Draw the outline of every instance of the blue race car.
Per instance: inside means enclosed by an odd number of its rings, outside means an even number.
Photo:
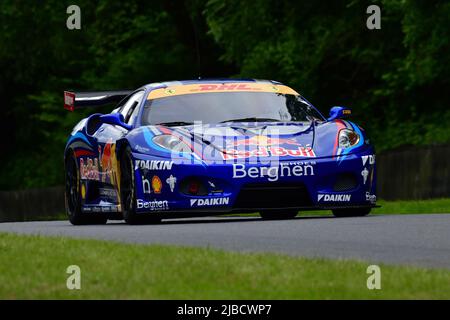
[[[336,217],[367,215],[376,202],[375,153],[363,129],[357,125],[344,119],[351,114],[351,110],[343,107],[332,107],[328,118],[324,117],[313,105],[291,88],[275,81],[254,80],[218,79],[179,81],[148,84],[134,91],[117,91],[76,93],[65,91],[64,96],[66,109],[118,103],[110,114],[93,114],[79,122],[74,128],[68,140],[64,155],[66,178],[66,208],[70,222],[75,225],[105,223],[109,219],[123,219],[129,224],[152,223],[168,218],[250,212],[259,212],[263,219],[282,219],[295,217],[300,210],[331,210]]]

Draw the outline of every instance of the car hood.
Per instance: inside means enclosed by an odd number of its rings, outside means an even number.
[[[333,122],[312,123],[308,122],[285,122],[281,123],[229,123],[172,127],[162,126],[144,126],[133,130],[127,137],[134,151],[162,157],[173,157],[180,156],[156,144],[153,140],[155,136],[167,134],[178,138],[189,147],[189,152],[185,152],[183,157],[190,156],[202,161],[241,161],[252,162],[262,160],[292,160],[331,156],[335,152],[336,136],[340,127]]]

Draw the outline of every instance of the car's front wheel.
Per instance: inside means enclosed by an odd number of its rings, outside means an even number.
[[[291,219],[296,217],[298,213],[298,210],[271,210],[267,211],[261,211],[260,214],[261,218],[265,220],[276,220]]]
[[[72,152],[66,159],[65,168],[66,175],[65,176],[65,202],[66,212],[68,216],[70,222],[74,225],[99,224],[104,224],[107,222],[107,218],[104,214],[98,213],[83,213],[81,209],[80,183],[79,172],[76,159]]]
[[[127,146],[122,154],[120,164],[121,173],[120,186],[121,201],[123,216],[124,220],[129,224],[139,224],[158,223],[162,220],[159,216],[151,215],[152,216],[147,215],[137,214],[136,211],[136,194],[135,181],[133,161],[130,148],[131,147]]]
[[[350,209],[338,209],[332,210],[334,216],[337,217],[359,217],[366,216],[371,212],[371,208],[352,208]]]

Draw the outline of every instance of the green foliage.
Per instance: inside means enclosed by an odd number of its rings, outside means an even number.
[[[447,110],[450,98],[446,91],[449,85],[450,5],[448,1],[405,0],[401,1],[384,0],[367,2],[362,0],[314,1],[283,1],[193,0],[152,2],[133,0],[122,2],[80,0],[76,3],[82,10],[82,30],[71,31],[66,28],[66,9],[70,2],[53,0],[43,2],[4,0],[0,2],[0,94],[2,98],[3,121],[1,126],[0,189],[31,187],[62,184],[63,180],[62,156],[65,140],[72,127],[92,110],[70,114],[62,109],[62,92],[67,89],[84,90],[134,88],[149,82],[202,77],[234,76],[276,79],[297,89],[325,113],[333,105],[346,105],[354,109],[354,119],[367,130],[379,151],[407,144],[430,144],[450,141],[450,114]],[[378,4],[381,8],[381,30],[367,30],[366,25],[368,4]]]
[[[233,0],[226,1],[210,0],[206,8],[205,13],[213,35],[224,51],[222,58],[227,61],[237,63],[243,77],[276,78],[297,88],[325,113],[333,105],[348,105],[354,109],[355,119],[365,127],[374,140],[378,150],[384,150],[404,144],[429,144],[449,141],[450,134],[446,128],[450,123],[447,108],[450,102],[449,95],[443,94],[449,83],[450,3],[443,1],[373,1],[382,8],[382,29],[370,31],[365,27],[367,1],[335,1],[328,3],[301,1],[294,3],[268,0],[248,2]]]

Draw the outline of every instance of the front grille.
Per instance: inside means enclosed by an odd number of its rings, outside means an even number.
[[[353,189],[356,188],[358,183],[356,178],[354,174],[350,173],[344,173],[337,176],[335,183],[333,187],[333,191],[337,192],[348,191]]]
[[[248,184],[243,186],[235,202],[234,208],[250,209],[253,208],[272,208],[295,207],[303,207],[312,205],[312,203],[305,185],[300,183],[289,184],[283,183],[259,183],[255,184]]]

